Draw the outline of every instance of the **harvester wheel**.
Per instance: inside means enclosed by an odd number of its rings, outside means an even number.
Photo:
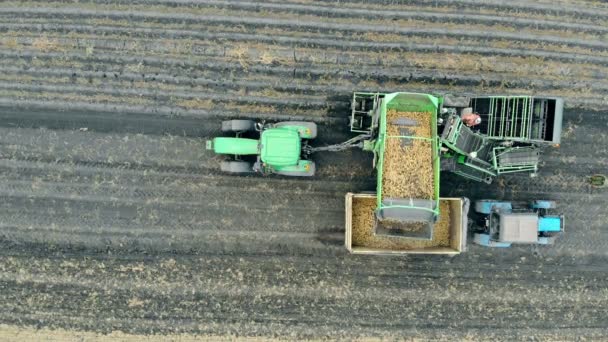
[[[275,123],[275,127],[288,126],[296,126],[305,127],[309,129],[311,131],[309,139],[313,139],[317,137],[317,127],[316,123],[312,122],[298,121],[286,121],[284,122],[280,122],[276,124]]]
[[[244,132],[251,131],[255,129],[255,122],[252,120],[227,120],[222,122],[222,132]]]
[[[460,96],[448,94],[445,94],[444,97],[443,107],[453,107],[462,108],[469,107],[470,102],[470,98],[466,96]]]
[[[237,173],[249,173],[253,172],[252,164],[248,162],[244,161],[223,161],[220,167],[222,172]]]

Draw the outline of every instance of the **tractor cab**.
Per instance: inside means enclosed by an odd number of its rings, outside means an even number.
[[[297,131],[286,128],[279,127],[265,130],[262,132],[260,142],[260,151],[261,161],[264,163],[275,166],[286,166],[297,165],[301,155],[301,139]]]
[[[504,243],[537,243],[538,237],[539,216],[535,213],[501,213],[501,214],[492,214],[489,221],[497,221],[498,227],[494,226],[495,222],[491,222],[491,228],[497,229],[497,241]]]

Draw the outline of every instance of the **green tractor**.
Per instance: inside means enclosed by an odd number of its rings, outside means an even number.
[[[241,174],[255,172],[266,174],[276,174],[289,176],[312,177],[315,173],[315,163],[305,158],[310,155],[308,141],[317,137],[317,125],[312,122],[289,121],[270,124],[248,120],[228,120],[222,122],[222,132],[231,133],[234,137],[218,137],[206,142],[206,148],[217,154],[232,156],[229,160],[222,161],[220,169],[224,172]]]

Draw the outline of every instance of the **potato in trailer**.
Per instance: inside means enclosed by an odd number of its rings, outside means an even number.
[[[345,246],[351,254],[382,255],[427,254],[454,255],[466,251],[469,202],[468,198],[439,198],[441,213],[438,219],[434,224],[433,235],[430,240],[409,238],[401,236],[394,236],[383,234],[377,234],[375,214],[375,204],[376,194],[362,193],[348,193],[345,197]]]

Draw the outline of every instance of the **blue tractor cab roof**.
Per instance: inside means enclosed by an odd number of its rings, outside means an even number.
[[[499,240],[500,242],[523,243],[536,243],[538,239],[538,224],[539,218],[536,213],[500,213],[500,225]]]
[[[538,230],[541,232],[557,232],[561,231],[561,224],[562,226],[561,218],[558,216],[544,216],[546,217],[541,217],[539,220],[539,226]]]
[[[288,128],[277,127],[275,128],[268,129],[262,132],[261,141],[261,160],[271,166],[286,166],[297,165],[301,154],[301,139],[297,131],[288,129]]]

